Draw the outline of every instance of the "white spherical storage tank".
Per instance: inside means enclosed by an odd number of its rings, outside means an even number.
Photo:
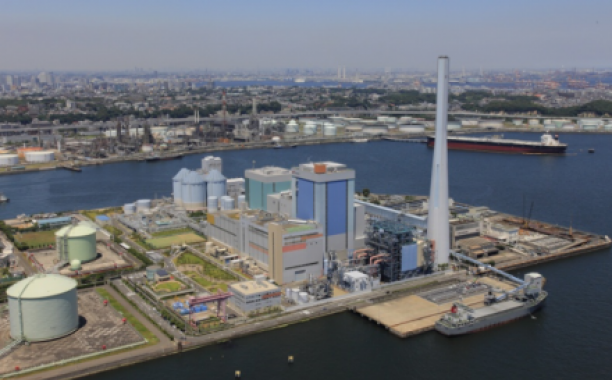
[[[10,319],[10,335],[14,339],[32,342],[51,340],[70,334],[78,328],[77,282],[73,279],[64,276],[53,274],[40,274],[22,280],[10,287],[7,291]]]
[[[26,152],[25,154],[25,158],[27,162],[50,162],[54,160],[54,152],[50,151],[33,151],[31,152]]]
[[[0,166],[10,166],[19,164],[19,158],[17,154],[1,154],[0,157]]]
[[[287,124],[285,128],[285,132],[288,133],[295,133],[299,132],[299,126],[296,121],[292,119]]]

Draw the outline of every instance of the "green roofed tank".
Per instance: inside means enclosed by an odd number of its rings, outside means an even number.
[[[97,258],[96,243],[96,229],[89,226],[88,224],[82,222],[76,225],[68,225],[56,232],[56,244],[59,257],[61,261],[71,262],[78,259],[81,263],[89,262]]]

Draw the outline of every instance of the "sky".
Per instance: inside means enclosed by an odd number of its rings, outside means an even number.
[[[83,70],[124,70],[136,67],[159,70],[184,70],[203,69],[226,70],[246,69],[257,70],[292,68],[335,68],[345,66],[347,71],[377,69],[434,70],[438,55],[450,55],[452,70],[470,69],[610,68],[612,57],[612,0],[514,0],[510,1],[458,0],[309,0],[305,1],[279,0],[216,0],[150,0],[146,1],[124,0],[85,1],[81,0],[2,0],[0,7],[0,70],[39,70],[60,71]]]

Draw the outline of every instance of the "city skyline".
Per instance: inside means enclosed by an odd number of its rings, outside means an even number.
[[[49,3],[40,1],[28,2],[7,1],[4,5],[5,21],[0,27],[0,48],[4,53],[0,65],[1,71],[124,71],[139,67],[165,71],[214,70],[264,70],[288,68],[334,69],[339,66],[367,70],[383,68],[429,69],[438,55],[445,54],[452,57],[456,69],[463,67],[470,71],[482,67],[489,70],[563,68],[604,68],[609,66],[607,53],[610,43],[601,38],[612,31],[612,26],[592,13],[604,14],[612,10],[612,4],[597,0],[585,0],[578,9],[574,3],[545,0],[534,4],[522,0],[508,4],[493,4],[477,0],[462,2],[436,1],[425,4],[410,4],[389,0],[373,4],[361,1],[326,3],[317,0],[304,4],[291,4],[270,0],[255,3],[240,1],[224,4],[208,2],[178,1],[171,6],[158,1],[136,4],[110,1],[101,6],[66,0]]]

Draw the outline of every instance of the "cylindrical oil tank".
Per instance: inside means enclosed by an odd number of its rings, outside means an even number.
[[[326,136],[335,136],[337,133],[337,127],[334,125],[330,123],[325,123],[323,129],[323,135]]]
[[[246,196],[244,195],[239,195],[238,198],[238,204],[237,202],[238,208],[242,208],[246,203]]]
[[[459,121],[449,121],[447,124],[447,130],[456,130],[461,128],[461,122]]]
[[[299,292],[299,302],[302,303],[308,303],[309,301],[309,294],[306,292]]]
[[[303,134],[307,136],[311,136],[316,134],[317,128],[316,124],[313,122],[307,122],[305,126],[303,128]]]
[[[286,124],[285,128],[285,132],[288,133],[298,133],[299,131],[299,126],[296,121],[292,119]]]
[[[214,196],[208,196],[207,201],[207,208],[209,213],[212,213],[218,211],[218,197]]]
[[[206,242],[205,245],[205,253],[210,254],[212,253],[213,247],[213,243],[211,242]]]
[[[424,125],[415,125],[407,124],[405,125],[400,125],[399,128],[399,132],[402,133],[422,133],[426,130]]]
[[[136,211],[136,207],[135,203],[127,203],[129,204],[124,204],[123,209],[125,215],[130,215],[135,213]]]
[[[18,165],[19,163],[19,158],[17,154],[4,154],[0,155],[0,166],[7,166]]]
[[[78,260],[82,263],[89,262],[97,258],[96,241],[96,229],[91,227],[86,223],[81,222],[77,225],[69,225],[64,227],[55,233],[56,239],[56,247],[60,261],[65,260],[69,261]]]
[[[209,196],[215,196],[219,198],[226,195],[227,179],[218,171],[213,169],[204,178],[207,183],[207,192]]]
[[[149,199],[142,199],[137,201],[136,202],[136,207],[138,212],[146,212],[150,210],[151,208],[151,200]]]
[[[286,288],[285,293],[285,298],[287,299],[291,299],[292,297],[292,289],[290,288]]]
[[[153,151],[153,147],[150,145],[143,145],[141,149],[143,153],[149,153]]]
[[[483,120],[479,121],[478,126],[480,128],[502,128],[503,126],[503,121],[501,120]]]
[[[539,119],[530,119],[528,122],[529,125],[532,126],[536,126],[540,125],[540,123]]]
[[[207,189],[207,184],[202,176],[195,171],[191,171],[182,179],[182,194],[181,198],[183,207],[188,210],[194,210],[203,209],[206,203]]]
[[[279,136],[276,136],[272,137],[272,142],[276,143],[280,143],[281,142],[281,138]]]
[[[73,279],[55,274],[39,274],[22,280],[8,288],[7,292],[10,318],[10,334],[13,339],[19,339],[31,342],[44,341],[55,339],[70,334],[78,328],[77,282]]]
[[[606,124],[605,126],[604,124],[604,129],[607,130],[612,130],[612,124]]]
[[[26,152],[25,154],[25,158],[27,162],[33,162],[31,163],[40,162],[50,162],[54,160],[54,152],[50,151],[35,151],[31,152]]]
[[[189,173],[189,169],[183,168],[173,177],[173,191],[174,203],[177,205],[182,205],[182,181],[185,176]]]
[[[232,197],[228,196],[225,196],[221,198],[221,209],[224,210],[231,210],[235,209],[235,201]]]
[[[599,128],[599,124],[583,124],[582,123],[581,128],[586,131],[589,130],[597,130]]]
[[[513,125],[518,126],[524,125],[523,124],[523,119],[513,119],[512,121]]]
[[[292,288],[291,292],[292,298],[293,298],[295,302],[299,302],[299,297],[300,289],[298,288]]]
[[[363,128],[363,133],[366,134],[372,135],[387,134],[388,132],[388,126],[384,125],[368,125]]]

